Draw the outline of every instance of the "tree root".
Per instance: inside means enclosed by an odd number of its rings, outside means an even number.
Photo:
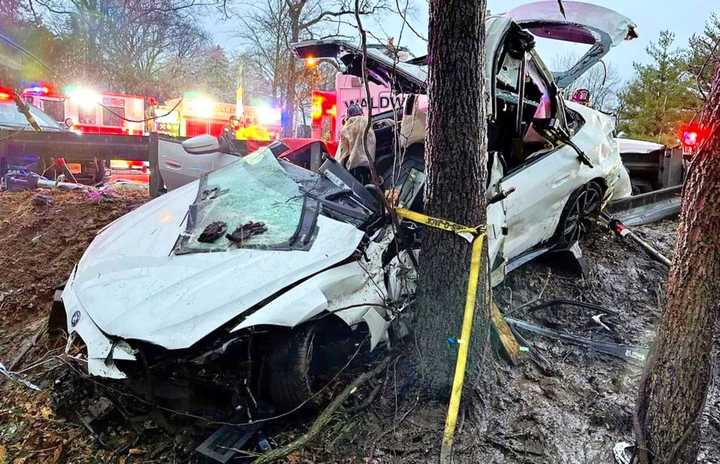
[[[307,432],[299,438],[284,446],[265,453],[252,462],[255,464],[268,464],[284,458],[290,454],[305,447],[314,440],[326,424],[331,420],[335,413],[349,396],[359,387],[382,372],[393,358],[389,357],[382,361],[371,371],[361,374],[338,395],[331,402],[320,414]]]

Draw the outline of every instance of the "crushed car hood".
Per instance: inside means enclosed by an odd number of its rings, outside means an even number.
[[[636,25],[628,18],[608,8],[583,2],[563,1],[564,15],[560,10],[557,0],[546,0],[522,5],[505,13],[519,25],[536,36],[557,40],[591,45],[590,49],[570,69],[555,73],[556,84],[561,89],[569,86],[607,54],[611,48],[629,40],[637,38]]]
[[[66,303],[78,300],[80,307],[107,336],[141,340],[170,349],[187,348],[256,305],[307,278],[350,257],[363,237],[363,233],[351,225],[322,216],[318,217],[316,237],[309,251],[288,251],[249,249],[233,249],[229,251],[175,255],[172,251],[180,233],[184,229],[187,209],[195,198],[199,184],[195,181],[148,203],[112,223],[99,234],[86,251],[66,286],[65,292],[73,292],[75,299],[67,298]]]

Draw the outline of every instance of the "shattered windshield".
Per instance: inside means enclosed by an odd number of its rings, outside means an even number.
[[[298,185],[285,171],[268,148],[263,148],[221,169],[211,172],[200,179],[198,194],[188,213],[187,228],[180,238],[176,253],[207,251],[222,251],[234,248],[281,248],[290,246],[298,233],[303,214],[304,196]]]

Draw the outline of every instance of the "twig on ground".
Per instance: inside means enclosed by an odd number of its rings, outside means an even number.
[[[384,384],[378,384],[371,392],[368,396],[363,402],[356,406],[345,409],[349,414],[353,414],[360,411],[365,409],[371,405],[375,400],[378,394],[381,390]]]
[[[254,461],[255,464],[267,464],[284,458],[296,451],[303,448],[309,443],[314,440],[327,423],[332,419],[335,413],[349,396],[359,387],[382,372],[386,367],[392,358],[388,357],[382,361],[371,371],[363,373],[359,376],[351,383],[337,396],[330,403],[317,418],[310,428],[307,433],[285,446],[270,451],[264,454]]]
[[[8,365],[8,370],[15,371],[29,351],[36,346],[39,339],[45,332],[47,328],[47,324],[43,324],[36,332],[33,336],[26,340],[16,356]]]

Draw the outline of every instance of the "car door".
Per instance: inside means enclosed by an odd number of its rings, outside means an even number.
[[[511,260],[530,250],[537,245],[553,237],[564,206],[569,196],[582,182],[581,169],[587,169],[578,160],[577,151],[565,144],[559,144],[555,146],[541,149],[531,154],[520,164],[509,169],[500,182],[500,186],[503,191],[514,191],[502,202],[505,210],[508,232],[504,245],[505,259]],[[560,124],[565,125],[563,108],[558,95],[553,89],[552,79],[535,53],[531,51],[526,54],[526,79],[544,86],[551,104],[547,109],[540,108],[543,98],[538,104],[537,114],[550,111],[549,116]],[[532,125],[526,134],[527,138]]]

